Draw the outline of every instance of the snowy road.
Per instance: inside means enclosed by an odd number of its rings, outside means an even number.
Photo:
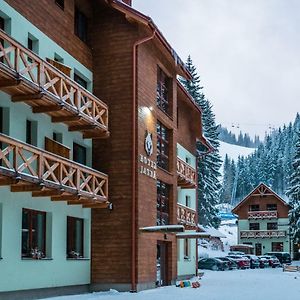
[[[197,289],[189,288],[178,288],[174,286],[165,287],[152,290],[143,291],[135,294],[125,293],[119,293],[115,291],[104,293],[97,293],[84,295],[50,298],[53,300],[127,300],[157,300],[155,299],[172,300],[199,299],[212,300],[264,300],[268,299],[277,300],[281,300],[300,299],[300,273],[283,273],[282,268],[276,269],[237,270],[221,272],[205,271],[205,275],[201,280],[201,287]]]

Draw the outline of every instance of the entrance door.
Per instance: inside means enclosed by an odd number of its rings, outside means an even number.
[[[163,286],[168,284],[167,277],[167,244],[162,242],[158,242],[157,247],[157,272],[156,285],[159,286]]]
[[[255,255],[258,255],[256,256],[262,255],[262,247],[261,243],[256,243],[255,246]]]

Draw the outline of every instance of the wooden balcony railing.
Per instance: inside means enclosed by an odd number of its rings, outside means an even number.
[[[46,196],[50,196],[52,200],[61,201],[68,201],[69,204],[80,204],[86,207],[95,207],[108,204],[108,179],[107,175],[80,164],[38,148],[13,139],[0,133],[0,185],[11,185],[11,192],[16,192],[31,191],[33,196],[39,197]]]
[[[104,137],[108,135],[108,110],[107,105],[100,100],[62,72],[49,63],[43,60],[37,55],[24,47],[19,43],[7,35],[4,31],[0,30],[0,89],[12,95],[12,101],[17,102],[24,102],[31,106],[34,113],[46,113],[51,116],[53,122],[63,122],[68,125],[70,131],[81,131],[86,138],[100,137]]]
[[[177,156],[177,168],[178,186],[180,186],[182,188],[196,188],[197,185],[196,180],[197,176],[196,175],[196,170],[191,166],[179,158]]]
[[[276,238],[285,237],[286,235],[286,231],[282,230],[243,230],[245,231],[240,231],[240,238],[248,238],[246,239],[253,238]]]
[[[248,214],[248,219],[276,219],[278,218],[277,213],[277,211],[249,211]]]
[[[178,224],[181,224],[190,227],[195,227],[197,226],[196,221],[196,211],[190,208],[185,206],[178,203],[177,206],[177,220]]]

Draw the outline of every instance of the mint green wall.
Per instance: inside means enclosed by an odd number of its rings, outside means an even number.
[[[177,143],[177,157],[178,157],[184,161],[186,161],[186,157],[187,158],[190,160],[189,164],[194,168],[196,168],[196,157],[190,152],[182,146],[181,145]]]
[[[288,252],[290,252],[289,240],[289,236],[278,238],[258,238],[240,239],[240,231],[247,230],[249,230],[249,221],[247,220],[239,220],[238,223],[238,242],[239,244],[252,242],[252,246],[253,244],[254,248],[256,243],[261,243],[262,245],[262,252],[263,254],[267,252],[272,251],[272,242],[283,242],[283,251]],[[288,235],[289,226],[284,226],[284,224],[289,224],[289,219],[287,218],[279,218],[278,220],[277,218],[278,226],[278,230],[285,230]],[[269,219],[265,219],[263,220],[254,220],[250,222],[253,223],[259,223],[260,225],[260,230],[267,230],[267,223],[271,222],[275,222],[276,220]]]
[[[0,223],[2,227],[2,241],[0,267],[0,291],[8,291],[49,287],[83,284],[88,284],[90,281],[90,260],[66,260],[66,225],[67,216],[73,216],[85,219],[84,227],[85,245],[84,252],[89,259],[90,247],[90,209],[82,209],[81,206],[69,206],[64,202],[52,202],[48,197],[32,198],[31,193],[12,193],[8,187],[0,187],[0,201],[2,208],[2,215],[0,219]],[[21,253],[22,208],[28,208],[47,212],[47,251],[46,255],[53,260],[21,260]]]
[[[0,0],[0,15],[7,16],[11,19],[10,24],[10,35],[19,42],[27,48],[27,44],[28,34],[29,34],[36,38],[39,42],[39,51],[38,55],[44,59],[47,57],[54,60],[54,54],[56,53],[64,59],[64,64],[72,68],[72,77],[74,73],[75,68],[79,74],[89,81],[88,89],[92,92],[92,72],[85,67],[81,64],[72,56],[57,44],[53,41],[46,35],[10,6],[3,0]]]
[[[37,131],[37,147],[44,150],[45,136],[51,138],[52,138],[54,132],[62,133],[63,137],[63,144],[71,149],[71,158],[72,160],[73,146],[73,141],[81,145],[86,147],[87,151],[87,165],[91,166],[92,160],[92,141],[88,139],[83,140],[81,132],[69,132],[67,126],[62,123],[52,123],[50,117],[44,113],[40,114],[36,114],[32,113],[31,107],[25,104],[21,103],[15,103],[11,102],[11,98],[7,93],[0,92],[0,106],[3,107],[8,108],[9,114],[9,118],[8,135],[12,137],[21,141],[26,142],[26,120],[36,121],[38,130]]]
[[[177,272],[178,276],[191,275],[195,275],[196,269],[196,239],[189,239],[190,247],[190,255],[188,259],[184,259],[184,239],[177,239]],[[185,231],[188,232],[196,232],[194,231]]]
[[[90,258],[90,241],[91,213],[90,209],[84,209],[80,206],[68,205],[64,202],[52,202],[49,197],[32,198],[31,193],[11,193],[9,187],[0,187],[0,256],[4,259],[0,259],[0,291],[8,291],[49,287],[86,284],[90,283],[90,260],[66,260],[66,226],[67,216],[84,218],[84,240],[84,251],[85,257]],[[26,119],[37,122],[38,126],[37,135],[37,147],[44,149],[44,140],[45,136],[52,138],[53,131],[63,134],[63,144],[70,148],[71,158],[72,154],[73,141],[87,147],[87,166],[92,164],[92,140],[82,140],[82,134],[78,132],[69,132],[66,125],[52,123],[50,117],[45,114],[33,114],[30,107],[21,103],[12,103],[8,94],[0,92],[0,106],[5,108],[5,119],[10,121],[5,126],[6,133],[13,138],[26,142]],[[10,19],[8,32],[15,39],[26,47],[28,34],[39,40],[38,55],[42,58],[54,58],[55,53],[64,59],[64,64],[72,68],[72,77],[75,71],[89,82],[88,89],[92,91],[92,72],[81,64],[77,60],[49,38],[5,2],[0,0],[0,16]],[[52,260],[21,260],[21,251],[22,208],[28,208],[47,212],[46,248],[48,257]]]
[[[178,276],[191,275],[195,274],[196,268],[196,259],[197,261],[196,252],[196,239],[189,239],[190,249],[190,254],[189,259],[184,259],[184,239],[177,239],[177,272]],[[177,188],[177,203],[184,205],[186,204],[186,196],[190,196],[190,208],[196,210],[196,189],[185,189]],[[196,168],[196,157],[192,154],[189,151],[179,144],[177,144],[177,156],[185,162],[188,157],[189,163],[192,167]],[[194,230],[186,231],[187,232],[195,232]]]

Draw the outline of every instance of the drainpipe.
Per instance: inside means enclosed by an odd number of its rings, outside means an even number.
[[[138,46],[153,39],[156,33],[155,29],[150,36],[141,39],[136,41],[133,46],[133,94],[132,117],[132,175],[132,254],[131,258],[132,262],[131,283],[131,292],[136,292],[137,287],[136,278],[136,185],[137,187],[136,180],[136,170],[137,160],[136,141],[137,137],[136,126],[136,120],[137,98],[137,54]]]

